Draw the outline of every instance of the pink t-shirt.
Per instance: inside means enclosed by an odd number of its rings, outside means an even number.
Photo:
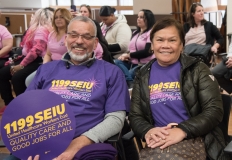
[[[56,34],[55,32],[51,32],[49,35],[48,40],[48,46],[47,46],[51,54],[52,61],[53,60],[60,60],[62,58],[63,54],[65,54],[67,51],[67,47],[65,45],[65,35],[63,35],[63,37],[58,41],[57,42]]]
[[[11,34],[5,26],[1,25],[0,26],[0,49],[3,47],[2,40],[8,39],[12,39],[13,38]],[[8,54],[2,57],[0,58],[4,58],[8,57]]]
[[[103,49],[100,43],[98,43],[96,49],[94,51],[96,59],[102,60],[103,53]]]
[[[140,33],[136,34],[131,40],[129,44],[129,49],[130,53],[135,52],[141,50],[143,50],[145,47],[146,43],[151,43],[150,38],[150,32],[151,30],[148,31],[140,35]],[[136,48],[137,46],[137,50]]]

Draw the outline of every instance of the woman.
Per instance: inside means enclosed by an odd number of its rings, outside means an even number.
[[[216,26],[211,22],[206,21],[204,18],[204,11],[203,6],[199,3],[193,3],[190,8],[190,9],[188,17],[188,23],[185,23],[184,25],[185,37],[185,45],[191,44],[194,43],[200,44],[202,45],[209,44],[213,47],[211,47],[211,52],[216,53],[217,53],[218,49],[223,42],[223,38]]]
[[[127,23],[126,17],[123,15],[119,15],[115,16],[114,13],[116,11],[115,8],[113,8],[109,6],[102,6],[100,9],[99,14],[102,21],[101,26],[101,28],[103,35],[108,43],[108,48],[112,55],[114,59],[117,59],[122,53],[126,53],[128,50],[128,46],[130,41],[131,35],[131,30],[128,24]]]
[[[217,126],[223,117],[223,113],[222,102],[217,82],[212,78],[210,71],[206,65],[197,59],[181,54],[184,42],[184,32],[180,23],[173,19],[168,17],[156,22],[150,33],[151,46],[156,58],[140,69],[135,79],[131,101],[131,108],[129,116],[130,124],[134,133],[142,139],[146,140],[147,148],[145,151],[149,148],[150,152],[154,149],[169,149],[174,145],[178,145],[185,139],[196,139],[200,144],[202,139],[199,137],[204,137],[205,142],[201,144],[206,146],[206,150],[207,156],[211,159],[220,159],[225,156],[223,150],[225,144],[223,134]],[[199,159],[194,151],[192,159]],[[164,154],[168,151],[165,150]]]
[[[43,64],[49,62],[53,60],[60,60],[62,57],[67,51],[67,49],[65,45],[65,38],[67,30],[67,27],[69,23],[72,18],[70,11],[64,8],[59,8],[55,10],[52,22],[52,24],[54,31],[51,32],[48,37],[47,47],[47,51],[44,57],[43,58]],[[36,71],[35,71],[27,77],[25,82],[26,86],[29,86],[30,83],[34,77],[36,73]]]
[[[118,57],[118,60],[115,60],[115,64],[120,68],[121,68],[125,75],[127,82],[129,88],[130,88],[134,78],[134,74],[136,67],[137,69],[138,64],[142,65],[145,64],[154,58],[154,54],[150,53],[149,51],[151,46],[150,37],[150,31],[155,22],[154,14],[149,10],[145,9],[143,9],[138,13],[137,24],[137,30],[133,32],[131,40],[129,44],[129,49],[130,53],[125,53]]]
[[[54,31],[49,34],[48,39],[47,53],[45,55],[43,61],[43,63],[46,63],[53,60],[59,60],[62,58],[63,54],[67,52],[67,49],[65,45],[65,38],[67,31],[67,27],[72,17],[71,13],[67,9],[63,8],[59,8],[55,10],[52,22],[52,24]]]
[[[0,70],[0,84],[1,96],[4,101],[6,106],[13,100],[13,97],[11,89],[11,82],[12,83],[16,96],[24,92],[26,88],[25,84],[25,80],[27,76],[36,70],[40,66],[43,61],[42,58],[45,54],[46,53],[48,36],[52,28],[51,24],[52,20],[53,14],[49,9],[40,9],[35,12],[35,14],[30,23],[30,27],[27,32],[24,38],[22,43],[23,49],[22,51],[23,55],[22,59],[15,62],[14,66],[9,66],[11,65],[6,66],[1,69]],[[11,80],[10,84],[9,80]]]
[[[76,16],[85,16],[93,20],[97,28],[97,37],[99,41],[99,42],[95,50],[94,49],[95,56],[96,58],[101,60],[102,59],[106,61],[114,64],[113,60],[111,56],[111,54],[108,49],[108,44],[104,37],[103,36],[102,31],[101,33],[101,28],[98,22],[92,19],[92,14],[90,6],[85,4],[82,4],[79,9],[79,13],[76,14]]]
[[[1,25],[0,26],[0,70],[3,66],[4,67],[5,62],[9,61],[8,60],[9,54],[7,54],[11,51],[13,44],[13,38],[11,34],[5,26]]]

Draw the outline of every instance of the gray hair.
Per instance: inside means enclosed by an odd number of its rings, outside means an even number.
[[[88,23],[92,24],[92,25],[94,28],[94,36],[97,36],[97,28],[95,24],[92,19],[89,18],[84,16],[77,16],[73,18],[70,22],[68,26],[69,29],[70,24],[75,21],[79,21]]]

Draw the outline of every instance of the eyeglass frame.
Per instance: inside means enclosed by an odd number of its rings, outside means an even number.
[[[82,34],[84,35],[72,32],[68,32],[67,35],[75,36],[70,38],[77,38],[82,37],[82,40],[90,40],[96,37],[97,36],[93,36],[89,34]],[[84,36],[89,36],[89,38],[88,38]]]

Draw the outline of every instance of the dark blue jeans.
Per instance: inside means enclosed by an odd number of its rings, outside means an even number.
[[[115,64],[122,70],[125,76],[127,82],[128,81],[133,81],[133,80],[135,76],[135,69],[139,66],[136,64],[132,64],[131,62],[118,60],[114,60]]]

